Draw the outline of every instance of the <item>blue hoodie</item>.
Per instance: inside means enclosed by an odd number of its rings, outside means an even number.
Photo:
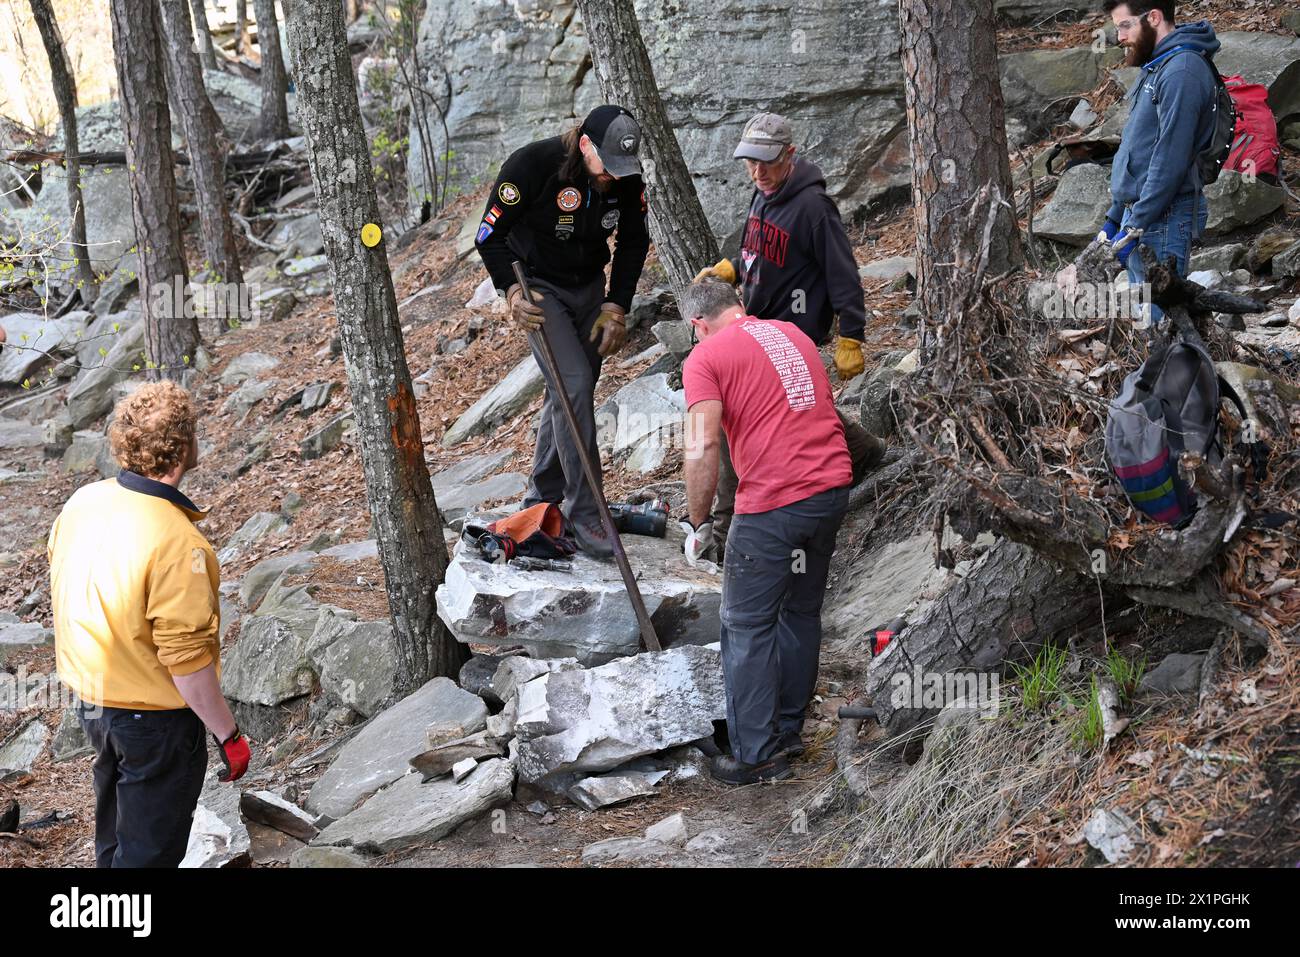
[[[1200,192],[1201,186],[1196,168],[1196,154],[1207,146],[1213,133],[1213,106],[1217,88],[1206,56],[1212,57],[1221,47],[1208,20],[1177,27],[1156,46],[1151,61],[1146,64],[1128,95],[1132,107],[1111,170],[1112,205],[1106,217],[1119,226],[1125,205],[1133,205],[1129,225],[1146,230],[1163,214],[1178,195]]]

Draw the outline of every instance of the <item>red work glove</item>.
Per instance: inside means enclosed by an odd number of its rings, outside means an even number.
[[[225,767],[223,771],[218,774],[218,780],[222,782],[231,782],[239,779],[247,770],[251,757],[250,747],[247,740],[237,728],[225,742],[218,741],[218,752]]]

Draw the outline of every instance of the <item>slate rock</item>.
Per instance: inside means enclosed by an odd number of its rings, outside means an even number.
[[[445,777],[424,784],[418,774],[408,774],[376,793],[357,809],[326,827],[315,840],[316,845],[346,846],[373,853],[387,853],[419,843],[428,843],[444,837],[462,823],[510,800],[515,776],[507,760],[491,759],[480,763],[461,783]]]
[[[346,815],[358,801],[407,773],[410,759],[426,750],[426,729],[429,724],[440,721],[458,721],[463,727],[481,730],[486,722],[487,708],[481,699],[460,689],[448,678],[439,677],[431,680],[419,689],[372,719],[344,746],[312,789],[307,802],[307,810],[336,820]]]
[[[557,774],[611,770],[635,758],[700,739],[713,733],[713,721],[725,719],[726,707],[718,645],[677,647],[621,659],[590,670],[551,672],[525,684],[519,692],[519,711],[515,726],[518,748],[517,765],[521,779],[534,784]]]

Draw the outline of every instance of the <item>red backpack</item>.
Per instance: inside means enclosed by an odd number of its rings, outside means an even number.
[[[1275,118],[1267,102],[1267,88],[1259,84],[1247,83],[1240,74],[1221,78],[1231,97],[1237,116],[1231,149],[1223,167],[1246,174],[1278,176],[1279,171],[1280,148]]]

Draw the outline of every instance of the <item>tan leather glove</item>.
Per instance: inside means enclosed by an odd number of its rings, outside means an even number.
[[[522,287],[518,284],[513,284],[507,292],[507,301],[509,313],[512,320],[526,332],[532,332],[541,328],[544,323],[545,316],[542,308],[538,305],[543,299],[542,294],[535,290],[531,291],[532,302],[527,302],[522,293]]]
[[[862,342],[841,336],[838,340],[838,344],[834,359],[835,365],[841,381],[846,381],[862,373],[865,365],[862,349]]]
[[[701,270],[696,275],[694,281],[699,281],[704,278],[709,277],[715,278],[734,285],[737,279],[733,265],[729,259],[724,258],[715,265]]]
[[[589,341],[597,342],[599,336],[598,353],[604,357],[619,351],[625,342],[627,335],[623,311],[616,304],[604,303],[589,336]]]

